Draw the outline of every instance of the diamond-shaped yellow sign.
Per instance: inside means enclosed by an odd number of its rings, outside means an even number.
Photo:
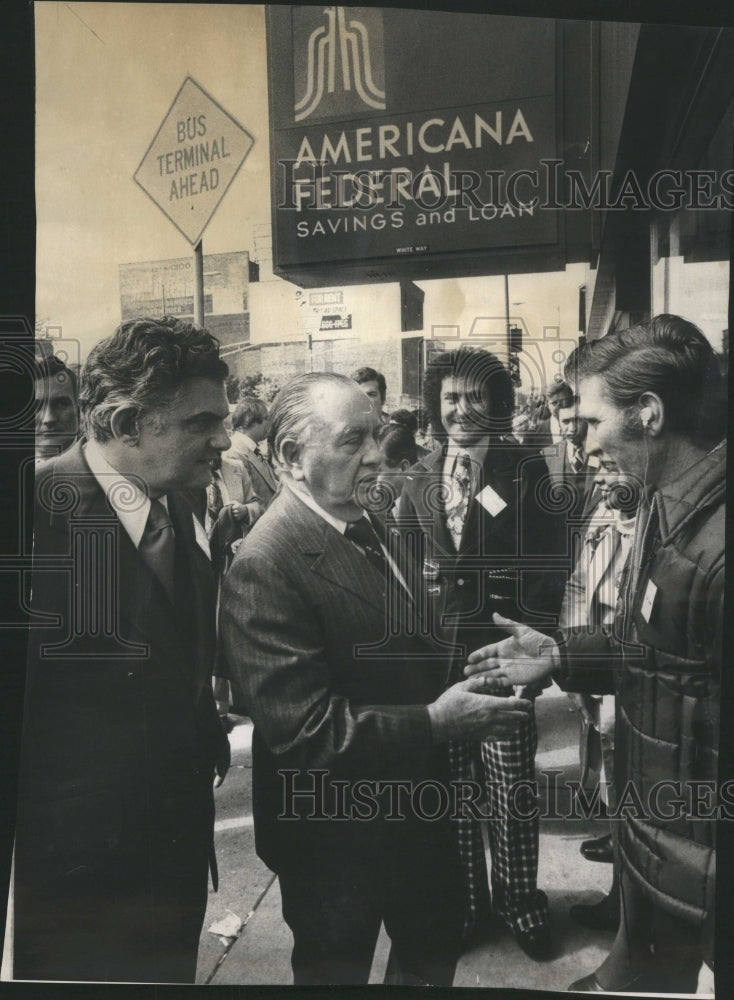
[[[254,143],[253,137],[191,78],[187,76],[134,175],[134,179],[183,234],[192,245],[198,243],[205,228]]]

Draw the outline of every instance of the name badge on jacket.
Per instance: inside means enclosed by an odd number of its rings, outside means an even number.
[[[492,517],[496,517],[503,510],[507,507],[507,504],[502,498],[491,486],[487,485],[477,494],[475,499],[485,508]]]

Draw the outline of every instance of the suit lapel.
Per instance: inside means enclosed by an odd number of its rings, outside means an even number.
[[[491,553],[492,549],[489,538],[503,534],[512,520],[510,530],[515,531],[514,511],[518,501],[516,480],[518,463],[518,454],[515,449],[490,446],[481,469],[475,491],[470,502],[459,551],[463,555]],[[476,497],[488,487],[506,505],[493,516]],[[507,545],[502,545],[499,550],[505,550]]]
[[[127,640],[176,645],[179,640],[173,608],[156,576],[140,557],[127,532],[108,503],[104,492],[88,465],[83,453],[82,445],[80,442],[57,460],[53,472],[55,490],[68,483],[78,497],[78,501],[70,517],[80,525],[89,524],[99,518],[109,521],[115,528],[114,562],[106,565],[105,572],[111,583],[111,599],[117,602],[121,635]],[[69,512],[64,512],[58,515],[64,521],[63,530],[69,536]]]
[[[308,561],[312,573],[351,594],[362,602],[384,613],[384,581],[378,572],[353,544],[296,496],[289,487],[282,491],[284,515],[292,525],[298,546]]]
[[[565,447],[565,442],[561,442],[556,445],[551,445],[542,449],[541,453],[545,460],[550,475],[554,481],[563,478],[565,457],[566,452]]]
[[[445,448],[438,448],[413,468],[406,478],[406,485],[422,529],[427,538],[431,538],[431,546],[434,551],[451,555],[456,554],[452,537],[446,525],[444,505],[441,501],[443,483],[442,479]]]
[[[168,505],[176,536],[176,619],[182,634],[186,635],[190,643],[188,659],[194,680],[198,683],[205,681],[211,671],[215,640],[215,615],[216,587],[211,564],[196,541],[191,510],[181,496],[171,492],[168,496]]]
[[[241,503],[245,502],[243,487],[244,463],[238,460],[232,460],[223,455],[221,466],[221,476],[232,501]]]
[[[252,475],[258,477],[264,484],[268,490],[272,492],[276,490],[277,484],[268,464],[265,460],[258,458],[254,451],[247,449],[243,455],[246,459]]]

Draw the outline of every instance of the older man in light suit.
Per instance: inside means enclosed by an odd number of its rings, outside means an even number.
[[[380,455],[375,439],[376,415],[359,387],[343,376],[323,373],[299,376],[282,389],[271,410],[270,446],[282,469],[283,490],[243,542],[224,581],[220,627],[225,653],[242,687],[253,722],[253,804],[257,853],[279,875],[284,917],[295,937],[292,961],[295,985],[367,983],[381,921],[385,924],[404,983],[451,985],[462,925],[457,853],[446,813],[429,822],[415,792],[430,791],[432,813],[449,778],[446,742],[458,735],[497,737],[513,731],[530,708],[525,700],[493,698],[461,682],[446,689],[447,650],[421,631],[410,592],[411,570],[364,508],[364,488],[377,477]]]

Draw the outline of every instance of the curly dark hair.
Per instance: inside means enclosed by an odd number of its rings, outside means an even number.
[[[207,331],[172,317],[135,319],[122,323],[112,336],[101,341],[91,351],[81,371],[79,401],[82,420],[88,435],[101,443],[112,438],[110,423],[112,415],[121,404],[133,404],[142,409],[159,407],[168,395],[190,378],[207,378],[223,382],[228,373],[228,366],[219,356],[219,342]]]
[[[488,434],[495,438],[511,432],[511,423],[514,406],[514,390],[509,371],[495,355],[483,349],[466,346],[437,354],[432,358],[425,371],[423,389],[423,399],[434,438],[442,443],[447,436],[441,420],[441,387],[446,378],[457,377],[471,380],[488,393],[490,411],[486,414]]]
[[[392,412],[389,417],[389,423],[405,427],[414,435],[418,432],[418,416],[409,410],[402,408]]]
[[[565,365],[566,380],[572,383],[595,375],[601,377],[610,400],[617,408],[628,410],[637,405],[643,393],[652,391],[660,397],[665,407],[666,426],[674,432],[704,444],[716,444],[726,434],[726,387],[713,349],[701,331],[690,322],[674,315],[660,314],[649,321],[586,343],[574,351]]]
[[[414,435],[408,427],[395,423],[390,423],[380,428],[377,437],[378,443],[383,457],[389,467],[399,466],[402,461],[407,460],[412,466],[418,461],[417,449]]]

